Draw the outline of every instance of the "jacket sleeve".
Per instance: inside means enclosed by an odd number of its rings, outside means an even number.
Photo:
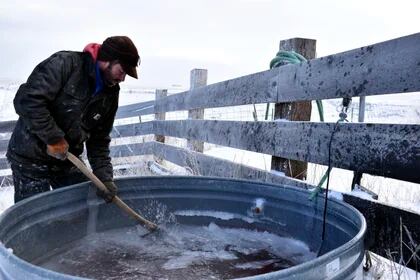
[[[102,182],[113,181],[113,167],[111,162],[110,151],[110,143],[111,139],[110,134],[112,130],[115,116],[118,108],[118,102],[115,102],[114,107],[110,111],[103,125],[99,126],[92,130],[89,138],[86,143],[87,156],[90,164],[94,173]]]
[[[54,99],[65,83],[67,81],[72,70],[72,65],[71,58],[62,53],[56,53],[44,61],[37,65],[29,77],[27,82],[20,86],[14,99],[14,104],[16,112],[22,119],[25,125],[31,133],[36,135],[46,144],[52,144],[56,142],[66,134],[58,127],[55,121],[52,117],[49,110],[49,105]]]

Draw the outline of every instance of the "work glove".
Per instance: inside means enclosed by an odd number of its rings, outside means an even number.
[[[47,145],[47,154],[57,159],[64,160],[67,158],[67,153],[69,148],[69,144],[67,142],[64,138],[61,138],[59,141],[53,144],[51,144]]]
[[[106,187],[108,191],[106,192],[105,192],[98,188],[96,192],[97,196],[98,196],[104,199],[106,203],[111,203],[116,194],[118,189],[114,182],[112,181],[107,181],[109,182],[104,182],[104,184]]]

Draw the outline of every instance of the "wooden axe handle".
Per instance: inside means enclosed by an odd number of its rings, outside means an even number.
[[[105,192],[109,192],[105,185],[91,172],[81,160],[72,154],[73,153],[68,152],[67,157],[81,172],[91,180],[96,187]],[[146,226],[148,229],[152,231],[157,229],[157,225],[150,221],[149,221],[137,213],[125,203],[117,196],[114,196],[112,202],[118,206],[128,214],[135,219]]]

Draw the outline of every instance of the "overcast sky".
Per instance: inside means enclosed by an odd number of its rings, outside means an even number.
[[[280,40],[295,37],[317,39],[317,57],[324,56],[415,33],[420,31],[420,1],[401,0],[397,1],[341,0],[232,0],[186,1],[182,0],[166,1],[161,0],[147,1],[104,1],[74,0],[70,1],[34,0],[2,0],[0,7],[0,40],[1,56],[0,79],[26,80],[35,65],[58,50],[81,50],[87,43],[96,42],[101,43],[106,37],[114,35],[129,35],[138,47],[142,61],[139,71],[139,80],[127,79],[126,85],[141,87],[166,87],[177,86],[189,88],[189,71],[193,68],[205,68],[209,70],[209,84],[268,69],[270,61],[276,53]]]

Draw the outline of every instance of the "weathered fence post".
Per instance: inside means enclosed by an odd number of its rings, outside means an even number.
[[[190,75],[190,90],[199,87],[206,86],[207,84],[207,69],[192,69]],[[190,140],[188,140],[187,144],[188,148],[194,151],[199,152],[203,152],[204,148],[204,143],[200,141]],[[203,119],[204,117],[204,109],[193,109],[188,111],[188,118],[191,119]],[[200,97],[195,97],[198,98]]]
[[[365,111],[366,97],[364,96],[360,96],[359,99],[359,109],[358,122],[363,124],[365,116]],[[360,186],[361,185],[361,181],[363,174],[363,173],[356,171],[352,172],[354,173],[353,179],[351,185],[351,190],[353,190],[356,184]],[[377,196],[376,194],[376,198],[377,200]]]
[[[167,89],[157,89],[155,93],[155,99],[156,101],[163,98],[167,96]],[[163,143],[165,142],[165,136],[163,135],[154,135],[155,141]],[[162,113],[155,113],[155,120],[165,120],[165,114],[164,112]]]
[[[302,102],[282,103],[275,104],[275,108],[274,119],[285,119],[293,121],[309,121],[311,114],[311,101],[300,101]],[[307,163],[305,162],[287,159],[273,156],[270,169],[284,172],[287,176],[299,179],[306,179],[307,173]],[[280,41],[279,50],[294,51],[302,55],[308,60],[316,57],[316,40],[299,38],[294,38]]]
[[[358,122],[363,123],[364,121],[365,115],[365,111],[366,97],[364,96],[360,96],[359,101],[359,109]]]

